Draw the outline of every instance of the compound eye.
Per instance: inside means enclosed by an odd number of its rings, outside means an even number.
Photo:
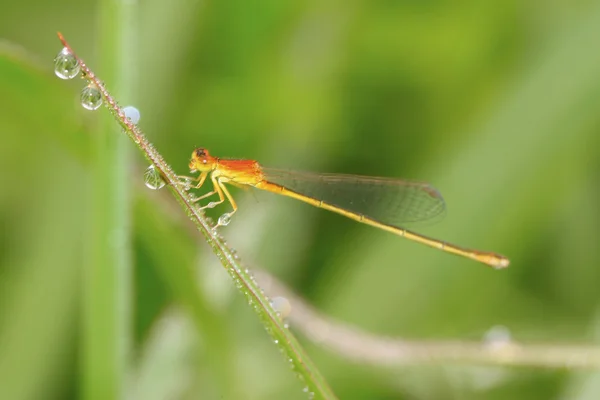
[[[203,148],[197,148],[195,151],[195,156],[198,158],[204,158],[208,156],[209,155],[207,150]]]

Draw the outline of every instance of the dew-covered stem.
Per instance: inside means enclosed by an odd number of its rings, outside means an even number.
[[[85,63],[76,54],[59,32],[59,38],[68,53],[77,59],[84,78],[98,89],[104,104],[128,136],[142,152],[153,168],[149,173],[154,177],[156,173],[161,178],[150,185],[156,189],[164,183],[182,206],[189,217],[203,235],[233,280],[235,285],[244,296],[257,314],[276,345],[280,348],[288,364],[303,384],[303,390],[309,398],[328,399],[336,398],[327,383],[282,319],[280,315],[272,306],[270,301],[247,270],[242,267],[239,256],[231,249],[205,216],[203,211],[197,206],[192,195],[188,192],[189,186],[182,183],[181,178],[174,172],[161,155],[147,139],[137,124],[130,119],[109,92],[103,83]],[[227,223],[226,216],[221,222]]]

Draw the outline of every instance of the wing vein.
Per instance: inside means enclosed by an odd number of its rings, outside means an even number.
[[[268,168],[263,168],[264,179],[298,193],[348,211],[371,218],[390,225],[398,225],[429,220],[442,215],[445,211],[445,203],[440,193],[430,184],[423,182],[389,178],[339,174],[324,174]]]

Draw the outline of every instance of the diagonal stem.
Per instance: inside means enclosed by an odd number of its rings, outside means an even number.
[[[309,394],[311,398],[330,399],[336,398],[326,381],[293,334],[289,330],[262,290],[255,281],[248,271],[241,266],[238,255],[228,247],[224,239],[217,231],[213,229],[202,211],[196,206],[192,197],[181,185],[178,177],[162,156],[147,139],[139,127],[126,117],[125,113],[110,94],[102,82],[76,54],[59,32],[58,36],[64,47],[76,57],[85,79],[94,84],[100,92],[104,103],[127,135],[137,146],[161,176],[174,196],[182,206],[189,217],[203,235],[233,280],[236,286],[259,316],[265,328],[280,348],[296,374],[305,385],[304,391]]]

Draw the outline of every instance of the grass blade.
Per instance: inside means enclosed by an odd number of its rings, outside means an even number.
[[[182,206],[189,217],[203,235],[233,280],[236,286],[259,316],[267,331],[282,350],[291,367],[306,386],[304,390],[312,398],[332,399],[336,398],[329,386],[297,340],[271,305],[269,300],[248,272],[242,266],[236,253],[228,247],[224,239],[214,230],[202,211],[194,206],[194,201],[180,183],[178,177],[162,156],[146,138],[138,126],[126,117],[125,113],[118,105],[101,81],[91,70],[76,54],[60,33],[59,35],[62,44],[77,58],[85,79],[96,86],[101,93],[104,103],[128,136],[133,141],[164,180],[174,196]]]

